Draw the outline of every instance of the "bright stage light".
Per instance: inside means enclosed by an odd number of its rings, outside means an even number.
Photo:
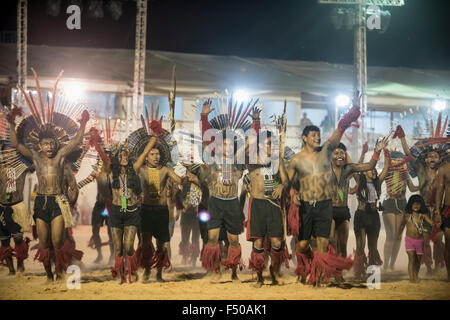
[[[68,99],[73,100],[79,100],[83,98],[84,98],[85,94],[84,86],[82,84],[73,82],[72,83],[68,83],[64,84],[63,89],[64,93]]]
[[[442,111],[446,109],[446,101],[441,99],[435,99],[432,104],[433,109],[435,109],[437,111]]]
[[[109,212],[107,208],[105,207],[106,208],[102,211],[101,215],[105,217],[109,216]]]
[[[198,214],[198,216],[200,220],[200,221],[205,222],[209,221],[210,219],[210,214],[206,211],[200,211]]]
[[[346,95],[340,94],[335,98],[335,102],[336,106],[341,108],[349,106],[350,102],[350,98]]]
[[[245,90],[240,89],[236,91],[235,91],[233,95],[233,99],[239,104],[243,102],[245,103],[246,102],[249,100],[249,93]]]

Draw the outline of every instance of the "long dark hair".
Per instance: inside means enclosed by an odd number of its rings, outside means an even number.
[[[420,203],[421,206],[419,210],[419,213],[426,214],[428,214],[428,210],[425,204],[425,202],[422,196],[415,194],[410,197],[407,204],[405,208],[405,212],[409,214],[412,214],[412,207],[413,203],[417,202]]]
[[[359,175],[358,192],[357,190],[358,199],[363,202],[367,202],[368,200],[369,192],[367,184],[367,180],[365,174],[361,173]],[[373,183],[377,194],[377,199],[379,199],[381,194],[381,184],[378,177],[378,173],[375,179],[373,179]]]
[[[135,171],[131,162],[132,161],[128,161],[126,168],[127,183],[127,187],[133,190],[136,195],[141,194],[142,190],[140,180]],[[111,186],[114,189],[119,189],[120,187],[119,174],[120,176],[120,168],[121,166],[119,160],[119,156],[120,152],[118,152],[111,158],[111,168],[113,179]]]

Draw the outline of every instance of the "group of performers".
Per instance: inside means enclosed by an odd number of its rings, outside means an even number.
[[[280,267],[295,258],[297,265],[295,272],[300,283],[318,286],[331,278],[343,282],[343,270],[353,269],[357,278],[365,279],[368,265],[384,265],[385,271],[394,269],[403,231],[406,225],[405,245],[408,255],[410,280],[416,283],[421,262],[425,263],[430,273],[433,259],[430,242],[434,243],[434,267],[446,265],[450,281],[450,164],[446,162],[448,155],[449,139],[443,137],[447,123],[437,125],[435,135],[419,146],[408,147],[402,126],[397,126],[392,139],[400,139],[404,153],[388,151],[388,136],[378,141],[368,163],[364,161],[369,148],[366,142],[359,163],[352,162],[341,139],[344,133],[360,117],[359,96],[355,94],[353,105],[341,119],[331,137],[322,146],[320,129],[313,125],[306,126],[300,136],[304,147],[295,155],[285,144],[286,120],[285,113],[276,121],[277,133],[262,128],[257,100],[239,105],[230,101],[225,112],[211,118],[212,102],[207,99],[201,106],[201,140],[203,161],[176,164],[185,168],[185,175],[175,170],[171,156],[174,144],[172,133],[162,128],[162,119],[152,111],[150,116],[142,116],[142,127],[131,133],[123,143],[114,142],[110,134],[97,129],[86,109],[67,110],[57,92],[58,77],[45,105],[36,73],[37,98],[19,88],[31,114],[25,115],[21,107],[12,106],[4,118],[10,132],[2,137],[0,158],[0,261],[14,274],[13,256],[17,259],[17,271],[25,271],[23,262],[28,256],[30,239],[22,235],[31,228],[39,243],[35,259],[43,264],[49,282],[62,280],[69,264],[81,260],[83,253],[77,249],[71,230],[74,225],[71,208],[75,205],[79,188],[96,179],[98,194],[92,213],[92,237],[89,245],[97,250],[96,264],[103,259],[99,228],[106,222],[109,235],[111,274],[121,282],[138,282],[138,269],[143,268],[143,282],[149,281],[152,268],[156,270],[156,280],[163,281],[162,270],[171,268],[170,240],[173,234],[174,222],[181,216],[181,242],[178,247],[184,262],[194,266],[199,257],[212,282],[220,281],[223,270],[231,269],[231,279],[239,282],[238,271],[246,268],[238,236],[245,231],[247,240],[253,243],[247,267],[256,273],[256,288],[264,284],[263,273],[270,257],[269,269],[272,285],[282,283]],[[91,147],[98,153],[98,165],[87,180],[76,183],[75,176],[83,157]],[[33,215],[29,215],[23,201],[25,175],[36,171],[38,183]],[[359,204],[354,216],[356,250],[348,257],[347,248],[351,217],[348,201],[350,194],[356,194]],[[379,210],[383,212],[386,237],[383,262],[378,251],[378,240],[381,224]],[[387,199],[380,205],[382,182],[386,183]],[[375,168],[384,151],[384,167],[379,175]],[[286,237],[293,235],[293,255],[289,254]],[[406,187],[412,192],[420,191],[406,202]],[[418,175],[419,186],[414,186],[409,173]],[[351,178],[355,180],[355,187],[350,187]],[[200,249],[200,235],[204,245]],[[16,247],[11,247],[11,237]]]

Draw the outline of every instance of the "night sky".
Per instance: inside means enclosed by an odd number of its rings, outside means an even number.
[[[324,61],[351,64],[353,60],[353,31],[336,30],[331,21],[331,5],[318,5],[317,0],[188,0],[181,1],[168,0],[149,0],[147,49],[182,52],[293,60]],[[390,28],[383,34],[368,31],[368,65],[384,66],[441,69],[450,70],[450,44],[448,15],[450,7],[450,0],[405,0],[406,6],[385,8],[391,12]],[[123,14],[118,21],[114,21],[107,10],[103,19],[92,19],[87,16],[87,0],[82,11],[81,30],[69,31],[66,27],[68,1],[63,0],[59,17],[53,17],[45,13],[45,0],[29,0],[29,44],[41,45],[116,48],[134,48],[136,6],[134,1],[126,1],[123,7]],[[0,30],[16,30],[16,0],[9,0],[0,2],[1,17]]]

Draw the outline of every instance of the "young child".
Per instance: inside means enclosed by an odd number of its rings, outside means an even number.
[[[409,260],[408,267],[410,282],[415,283],[419,282],[418,275],[420,269],[422,254],[423,256],[424,242],[424,232],[426,232],[424,225],[424,221],[425,221],[432,225],[433,223],[427,214],[428,211],[425,205],[424,199],[419,195],[411,195],[405,209],[406,214],[402,223],[401,231],[406,223],[406,228],[405,245]]]

